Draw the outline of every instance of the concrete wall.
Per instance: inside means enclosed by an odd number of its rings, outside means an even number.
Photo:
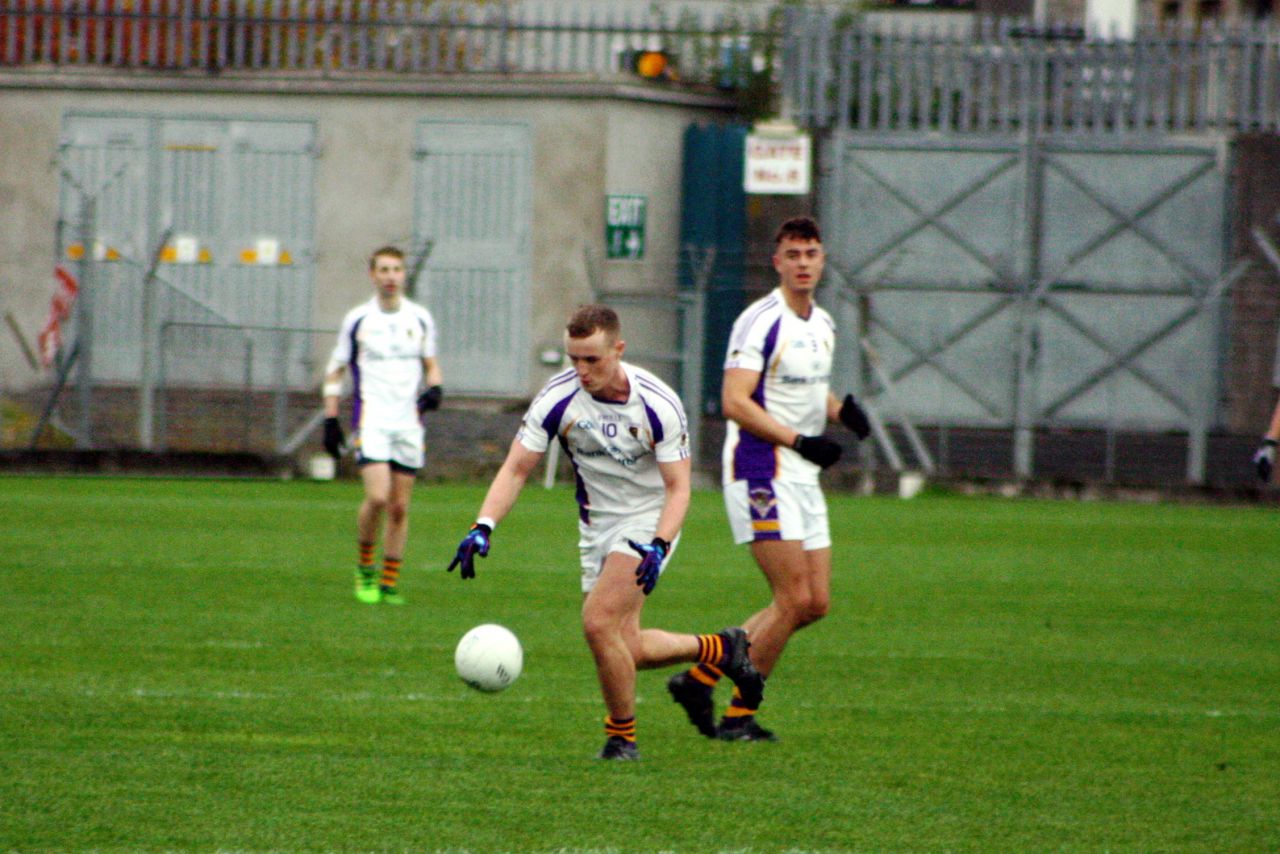
[[[420,119],[505,120],[527,123],[533,130],[533,185],[531,361],[544,349],[559,346],[564,317],[594,290],[673,290],[679,227],[682,133],[689,123],[724,118],[732,105],[721,98],[683,94],[630,81],[532,85],[505,81],[412,87],[380,85],[375,81],[346,85],[226,80],[149,78],[144,88],[132,77],[114,81],[54,74],[38,77],[0,70],[0,314],[11,312],[31,345],[48,312],[54,260],[59,176],[52,164],[64,115],[72,111],[127,115],[310,120],[316,123],[322,154],[316,165],[316,246],[314,324],[334,327],[346,309],[370,294],[364,267],[369,249],[412,232],[413,129]],[[643,260],[604,262],[604,195],[625,192],[648,196],[648,246]],[[49,383],[50,373],[30,369],[12,333],[0,330],[0,391],[21,391]],[[669,318],[639,317],[627,329],[628,338],[660,349],[671,346]],[[551,369],[541,365],[532,371],[530,392],[535,390]]]

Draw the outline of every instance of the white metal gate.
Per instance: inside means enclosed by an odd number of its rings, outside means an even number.
[[[431,247],[418,293],[434,314],[440,328],[440,361],[450,387],[466,393],[509,395],[527,392],[531,353],[529,330],[531,313],[529,243],[531,212],[531,133],[527,124],[426,120],[417,125],[415,152],[415,229],[417,241]]]
[[[895,403],[921,423],[1009,427],[1015,430],[1015,472],[1031,474],[1031,430],[1044,427],[1096,427],[1186,431],[1192,439],[1187,472],[1194,481],[1204,469],[1204,436],[1214,420],[1224,342],[1217,314],[1220,299],[1236,273],[1224,271],[1226,166],[1219,145],[1057,139],[933,138],[836,133],[825,147],[832,178],[822,188],[822,209],[834,278],[846,285],[840,308],[878,353],[895,390]],[[859,348],[847,342],[842,363],[860,371]]]
[[[177,322],[298,329],[310,325],[313,271],[313,125],[308,122],[105,116],[70,113],[65,119],[61,153],[63,171],[61,209],[66,231],[59,239],[61,255],[93,252],[93,378],[97,381],[133,383],[144,379],[147,349],[162,350],[167,381],[212,386],[245,384],[247,371],[239,350],[248,345],[259,352],[249,382],[258,385],[301,387],[314,380],[309,342],[268,331],[206,334],[188,329],[179,345],[161,340],[166,323]],[[93,199],[93,235],[80,238],[88,200]]]

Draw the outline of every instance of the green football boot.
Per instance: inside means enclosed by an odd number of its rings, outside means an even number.
[[[405,605],[405,599],[399,591],[397,587],[385,586],[381,586],[378,591],[383,603],[394,605]]]
[[[358,601],[368,604],[377,604],[382,597],[378,586],[376,573],[372,570],[365,570],[357,567],[355,574],[355,595]]]

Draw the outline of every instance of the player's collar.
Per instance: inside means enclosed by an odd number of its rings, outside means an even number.
[[[808,313],[803,315],[793,309],[787,298],[785,290],[782,285],[778,285],[776,289],[778,297],[784,307],[800,320],[808,322],[813,316],[814,310],[817,306],[816,300],[811,294],[808,304]]]

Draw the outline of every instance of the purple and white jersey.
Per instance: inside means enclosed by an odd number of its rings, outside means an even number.
[[[597,400],[583,389],[573,368],[560,372],[548,381],[531,403],[517,437],[525,448],[538,453],[546,452],[553,437],[558,438],[574,469],[581,522],[590,523],[592,514],[615,516],[662,509],[666,495],[658,463],[676,462],[689,457],[688,428],[683,404],[672,389],[647,370],[622,362],[631,390],[626,402]]]
[[[830,314],[815,304],[808,318],[802,318],[788,307],[779,288],[747,307],[734,323],[724,368],[741,368],[761,373],[751,397],[779,422],[806,435],[821,434],[825,427],[836,328]],[[737,422],[728,421],[722,461],[724,483],[747,479],[773,479],[817,484],[820,468],[787,447],[777,446],[739,428]]]
[[[353,422],[357,430],[363,424],[390,430],[419,426],[416,402],[424,371],[423,359],[436,356],[436,327],[430,312],[425,308],[404,298],[395,312],[382,312],[375,297],[350,311],[345,317],[329,365],[330,372],[339,365],[350,370],[353,387]]]

